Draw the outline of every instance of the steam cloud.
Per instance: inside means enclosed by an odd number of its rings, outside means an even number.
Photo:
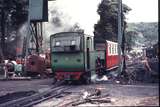
[[[64,13],[60,12],[55,3],[53,2],[51,3],[49,3],[49,22],[45,22],[44,25],[44,37],[47,39],[49,39],[49,36],[56,33],[61,32],[69,31],[72,27],[73,29],[74,24],[70,22],[71,20],[71,18]]]
[[[99,4],[101,0],[95,0],[97,1],[89,0],[58,0],[54,1],[50,1],[48,2],[49,14],[49,22],[45,22],[44,27],[44,32],[45,38],[47,38],[48,39],[50,35],[60,32],[70,31],[78,29],[82,29],[88,34],[93,35],[94,25],[98,21],[99,17],[97,13],[98,4]]]
[[[43,46],[45,49],[49,48],[49,43],[50,35],[60,32],[75,31],[80,30],[78,29],[83,29],[87,35],[88,34],[93,35],[94,25],[98,21],[99,17],[97,13],[98,4],[99,4],[101,0],[62,0],[58,0],[54,1],[49,1],[48,4],[49,21],[43,23]],[[22,39],[27,35],[27,23],[26,23],[21,26],[18,32]],[[20,44],[22,44],[21,42]]]

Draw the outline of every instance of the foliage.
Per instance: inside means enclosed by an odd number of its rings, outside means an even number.
[[[14,26],[18,27],[22,25],[20,24],[23,24],[27,19],[27,13],[28,13],[27,9],[28,11],[27,6],[27,2],[28,4],[27,0],[4,0],[3,4],[2,2],[2,7],[4,10],[6,22],[7,24],[7,22],[11,24],[13,28],[13,26]]]
[[[117,41],[118,37],[117,35],[118,33],[118,5],[117,1],[113,0],[101,0],[103,1],[99,4],[97,12],[99,14],[100,18],[100,19],[96,25],[95,23],[94,30],[94,35],[100,39],[106,40],[106,39],[108,40]],[[131,9],[127,6],[124,4],[123,5],[123,16],[122,14],[123,21],[123,25],[122,23],[124,30],[126,27],[125,14],[129,12]]]
[[[127,51],[131,51],[133,46],[135,45],[136,35],[138,35],[138,32],[134,31],[127,31],[125,35],[126,35],[126,47]]]
[[[140,44],[142,44],[147,47],[150,46],[151,46],[157,43],[158,41],[158,23],[154,22],[156,23],[128,23],[128,26],[126,30],[127,30],[126,35],[127,43],[129,47],[130,45],[130,48],[136,46],[136,45],[140,47],[139,43]],[[137,34],[142,34],[142,36],[140,36]]]
[[[16,45],[15,45],[17,41],[20,38],[17,35],[17,31],[26,20],[27,22],[28,10],[28,0],[1,0],[0,3],[0,13],[1,11],[0,18],[0,41],[1,45],[0,48],[2,48],[0,53],[1,53],[0,57],[5,56],[3,57],[8,58],[10,56],[15,56],[15,51]]]

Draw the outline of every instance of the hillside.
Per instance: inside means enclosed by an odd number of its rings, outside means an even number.
[[[135,46],[133,45],[137,46],[139,44],[143,44],[143,46],[150,46],[157,43],[158,41],[158,23],[156,22],[151,23],[147,23],[141,22],[143,23],[128,23],[127,25],[127,29],[126,38],[129,40],[128,38],[132,39],[131,41],[133,42],[127,41],[128,42],[132,43],[132,46]]]

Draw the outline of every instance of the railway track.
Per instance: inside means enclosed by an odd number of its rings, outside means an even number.
[[[32,107],[32,106],[40,103],[49,99],[60,95],[65,91],[73,87],[69,86],[63,86],[62,83],[64,82],[60,82],[56,84],[51,88],[43,92],[40,92],[27,97],[25,97],[14,100],[4,103],[0,104],[0,107]]]

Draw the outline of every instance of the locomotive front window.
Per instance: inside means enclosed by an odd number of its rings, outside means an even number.
[[[64,33],[56,34],[56,36],[52,38],[51,39],[52,52],[77,52],[82,50],[82,47],[80,41],[81,43],[82,37],[81,39],[81,34],[77,33],[73,33],[73,32],[71,33]]]
[[[56,41],[55,44],[55,46],[60,46],[60,42],[58,41]]]
[[[71,43],[71,45],[76,45],[76,41],[74,40],[72,40]]]

